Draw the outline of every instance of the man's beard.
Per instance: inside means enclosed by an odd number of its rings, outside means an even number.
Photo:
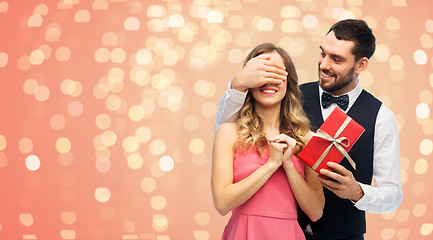
[[[324,86],[320,80],[320,73],[321,71],[319,67],[319,83],[322,89],[327,92],[330,93],[336,92],[342,89],[350,84],[355,80],[354,75],[355,65],[346,76],[342,78],[339,78],[337,75],[336,78],[335,76],[334,83],[328,86]]]

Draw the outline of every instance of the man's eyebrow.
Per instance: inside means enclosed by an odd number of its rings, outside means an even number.
[[[333,54],[328,54],[333,58],[338,58],[336,59],[344,60],[345,58],[339,55]],[[325,51],[322,46],[319,46],[319,48],[320,48],[322,52],[326,52]]]

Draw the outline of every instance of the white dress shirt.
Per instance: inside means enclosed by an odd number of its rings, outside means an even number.
[[[393,112],[388,108],[382,104],[379,110],[376,121],[374,140],[373,171],[374,186],[366,184],[359,183],[364,192],[364,196],[354,204],[358,209],[374,213],[385,213],[395,211],[399,206],[401,202],[403,194],[401,185],[400,170],[400,156],[399,139],[396,121]],[[215,128],[225,122],[233,122],[237,119],[238,113],[244,102],[247,92],[241,92],[231,88],[231,84],[232,80],[230,80],[227,90],[220,100],[218,107]],[[358,83],[355,89],[347,93],[349,96],[349,104],[345,114],[349,110],[361,93],[362,89]],[[332,111],[337,106],[335,103],[325,109],[321,107],[324,121],[329,116]],[[319,86],[319,100],[323,91]]]

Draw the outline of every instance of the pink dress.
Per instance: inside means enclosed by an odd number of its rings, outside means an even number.
[[[222,237],[223,240],[278,240],[299,239],[304,240],[305,237],[297,221],[297,204],[284,170],[281,166],[254,195],[242,205],[232,210],[232,215],[224,230]],[[245,178],[267,162],[269,155],[267,145],[263,150],[261,156],[254,148],[244,153],[238,148],[236,151],[234,161],[234,182],[238,182]],[[304,165],[297,157],[293,156],[292,160],[297,170],[304,176]]]

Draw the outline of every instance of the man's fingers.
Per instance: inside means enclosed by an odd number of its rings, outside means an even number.
[[[333,170],[341,175],[346,176],[350,174],[351,172],[341,165],[334,162],[328,162],[327,165],[329,167],[333,169]]]
[[[339,181],[339,180],[341,176],[341,175],[335,172],[330,171],[326,169],[321,169],[320,171],[320,175],[321,173],[322,175],[333,179],[337,181]]]

